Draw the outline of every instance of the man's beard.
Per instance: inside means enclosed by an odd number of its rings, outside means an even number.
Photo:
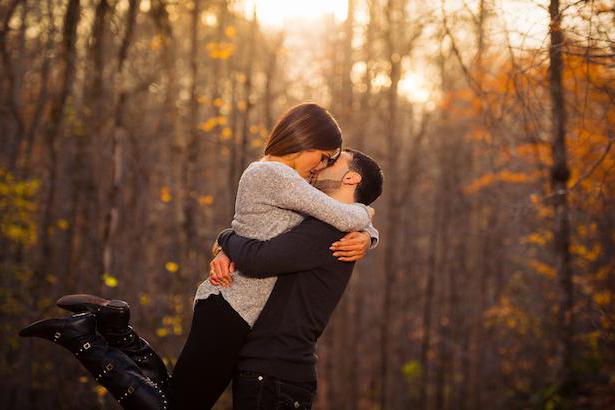
[[[328,194],[336,191],[340,188],[342,184],[342,180],[336,180],[326,179],[324,180],[318,180],[314,181],[312,185],[316,188]]]

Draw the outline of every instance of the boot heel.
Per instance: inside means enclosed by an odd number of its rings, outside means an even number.
[[[106,305],[106,307],[123,310],[121,309],[129,309],[129,304],[126,302],[122,300],[117,300],[113,299],[115,300],[110,300]]]

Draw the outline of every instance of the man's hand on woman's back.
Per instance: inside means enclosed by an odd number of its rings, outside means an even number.
[[[337,260],[348,262],[356,261],[364,257],[371,244],[371,238],[368,232],[350,232],[338,241],[334,242],[330,248],[334,252],[333,255],[339,259]]]

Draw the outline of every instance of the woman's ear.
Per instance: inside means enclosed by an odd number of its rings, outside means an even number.
[[[301,155],[301,152],[296,152],[298,153],[293,153],[285,155],[282,157],[283,159],[291,168],[296,169],[296,162],[297,158]]]
[[[362,176],[358,173],[354,171],[350,171],[348,172],[347,172],[343,179],[343,183],[349,185],[356,185],[360,183],[362,179]]]

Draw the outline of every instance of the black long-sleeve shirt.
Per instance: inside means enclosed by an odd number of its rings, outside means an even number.
[[[243,275],[257,277],[279,275],[270,297],[253,327],[241,352],[238,368],[242,370],[259,371],[272,376],[291,381],[316,381],[316,342],[328,322],[348,283],[354,266],[354,262],[342,262],[332,255],[330,245],[346,234],[315,218],[307,218],[293,229],[265,242],[238,236],[231,230],[225,230],[219,236],[218,241],[223,250],[236,265]]]

